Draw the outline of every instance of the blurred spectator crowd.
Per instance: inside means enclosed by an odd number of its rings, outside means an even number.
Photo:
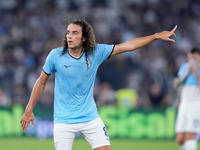
[[[136,101],[134,107],[150,108],[155,107],[167,107],[172,105],[177,93],[172,86],[172,82],[181,64],[186,61],[186,54],[192,47],[200,47],[200,0],[37,0],[0,0],[0,106],[10,106],[16,104],[26,105],[28,101],[33,86],[42,70],[42,67],[48,54],[53,48],[61,46],[65,31],[65,28],[68,22],[75,19],[85,19],[92,25],[98,43],[113,44],[117,44],[133,38],[153,34],[165,30],[171,30],[175,25],[179,25],[176,33],[177,37],[174,43],[165,42],[158,40],[138,50],[121,54],[113,57],[105,61],[99,68],[95,84],[94,95],[98,107],[105,105],[119,105],[117,93],[120,89],[131,89],[136,96],[133,96]],[[54,74],[52,75],[47,83],[46,89],[39,100],[37,104],[46,107],[53,107]]]

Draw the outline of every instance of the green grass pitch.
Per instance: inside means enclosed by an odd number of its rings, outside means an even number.
[[[176,142],[172,140],[173,141],[157,140],[127,140],[115,139],[111,139],[111,149],[114,150],[162,150],[179,150],[179,148]],[[50,138],[44,140],[40,140],[36,138],[28,137],[22,137],[24,138],[18,137],[13,138],[7,137],[9,138],[0,138],[0,149],[5,150],[54,150],[53,140],[54,139]],[[73,145],[73,149],[71,150],[92,150],[92,149],[85,139],[81,138],[76,138]],[[200,142],[198,142],[198,150],[200,150]]]

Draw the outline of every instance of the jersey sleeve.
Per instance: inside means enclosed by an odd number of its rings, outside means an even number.
[[[45,63],[43,67],[43,71],[47,74],[51,74],[54,73],[55,69],[55,60],[54,51],[52,50],[47,57]]]
[[[183,77],[186,73],[188,68],[188,64],[186,63],[184,63],[180,68],[178,72],[178,77]]]
[[[100,44],[99,43],[96,47],[95,53],[95,57],[99,58],[98,59],[99,64],[101,64],[105,59],[109,58],[112,53],[113,49],[114,49],[114,45]]]

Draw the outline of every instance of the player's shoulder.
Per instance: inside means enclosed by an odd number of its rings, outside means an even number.
[[[54,55],[61,55],[63,50],[63,47],[60,47],[52,49],[50,53]]]
[[[96,51],[101,50],[112,49],[114,45],[108,44],[97,44],[95,47],[95,49]]]
[[[184,62],[181,66],[182,67],[187,67],[189,63],[188,62]]]
[[[189,62],[185,62],[180,66],[179,71],[182,71],[187,70],[189,64],[187,63]]]
[[[100,49],[103,45],[104,44],[96,44],[94,48],[96,50]]]
[[[109,44],[98,44],[94,47],[97,49],[103,48],[107,45]]]

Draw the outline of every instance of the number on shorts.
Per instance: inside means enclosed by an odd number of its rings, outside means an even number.
[[[108,138],[108,134],[105,126],[104,125],[103,129],[105,133],[105,134]]]

